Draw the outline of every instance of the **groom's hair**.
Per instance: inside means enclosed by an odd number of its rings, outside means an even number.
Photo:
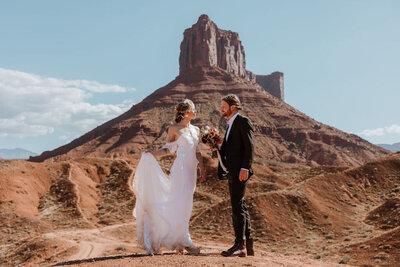
[[[240,100],[237,95],[233,94],[231,94],[224,96],[222,99],[222,101],[224,101],[230,106],[235,106],[238,110],[242,110],[242,106],[241,105]]]

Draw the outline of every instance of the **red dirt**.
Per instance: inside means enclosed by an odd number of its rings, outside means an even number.
[[[134,263],[142,266],[150,264],[208,266],[215,264],[233,265],[238,264],[281,266],[330,266],[334,263],[345,262],[352,265],[380,265],[391,266],[399,261],[400,246],[399,241],[399,223],[400,153],[395,153],[387,157],[355,168],[325,166],[309,167],[292,165],[277,167],[254,166],[255,173],[248,187],[248,201],[254,229],[257,254],[255,258],[237,259],[227,259],[217,256],[221,250],[230,246],[233,240],[233,232],[228,192],[226,181],[216,180],[215,160],[206,159],[208,174],[207,181],[198,185],[194,198],[194,207],[190,227],[193,240],[202,247],[205,257],[193,257],[178,255],[170,255],[150,257],[138,257],[145,252],[136,247],[135,224],[132,214],[135,199],[131,189],[132,178],[138,158],[132,157],[119,160],[91,158],[52,163],[34,163],[22,161],[5,161],[0,163],[0,244],[0,265],[11,266],[22,264],[28,266],[53,264],[66,261],[119,255],[120,258],[95,259],[100,266]],[[171,163],[173,158],[166,158],[159,161],[166,170]],[[85,266],[89,264],[86,260],[79,264]]]

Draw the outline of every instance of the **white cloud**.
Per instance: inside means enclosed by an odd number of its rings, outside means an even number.
[[[360,134],[368,137],[375,136],[383,136],[384,134],[384,130],[385,132],[384,128],[378,128],[376,129],[367,129],[363,130]]]
[[[379,136],[383,136],[389,134],[400,134],[400,125],[394,124],[393,125],[386,127],[382,128],[370,129],[366,129],[361,132],[360,135],[368,137]]]
[[[119,104],[92,104],[87,101],[96,94],[105,93],[126,93],[135,90],[132,88],[127,88],[116,85],[106,85],[94,81],[80,80],[65,80],[53,78],[48,78],[36,75],[13,70],[4,69],[0,68],[0,136],[16,136],[20,137],[44,135],[52,133],[57,130],[63,133],[61,136],[78,135],[90,130],[100,124],[121,114],[130,108],[133,104],[133,100],[126,100]]]
[[[386,131],[389,133],[394,134],[400,134],[400,125],[392,124],[394,125],[390,125],[392,126],[387,127]]]
[[[23,116],[18,116],[14,119],[0,119],[0,136],[16,136],[20,137],[31,136],[43,135],[53,133],[54,129],[53,127],[47,126],[46,125],[30,124],[26,123]]]

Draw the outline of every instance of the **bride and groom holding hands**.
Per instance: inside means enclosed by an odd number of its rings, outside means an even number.
[[[160,150],[144,152],[136,169],[133,183],[133,187],[136,197],[136,203],[133,214],[136,218],[137,236],[138,245],[146,248],[148,254],[159,254],[161,245],[171,250],[176,250],[182,254],[185,249],[191,254],[197,254],[201,251],[191,240],[189,232],[189,224],[193,203],[193,195],[195,190],[197,177],[197,168],[200,168],[200,182],[205,180],[206,173],[202,160],[200,144],[201,140],[200,129],[189,122],[197,116],[195,106],[191,100],[186,99],[176,105],[175,123],[168,128],[168,141]],[[242,109],[240,101],[236,95],[230,94],[221,99],[221,116],[228,118],[228,127],[219,152],[218,177],[222,180],[228,180],[235,237],[234,245],[230,248],[221,252],[221,256],[237,256],[242,257],[254,255],[249,213],[246,204],[245,197],[246,185],[253,172],[251,166],[253,158],[253,147],[254,131],[251,121],[237,112]],[[163,172],[155,157],[164,156],[176,153],[176,158],[170,170],[169,179]]]

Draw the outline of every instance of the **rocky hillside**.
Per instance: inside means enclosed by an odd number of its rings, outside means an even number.
[[[387,155],[389,151],[370,143],[355,135],[346,133],[316,121],[271,94],[263,87],[250,78],[250,72],[245,71],[244,51],[237,33],[221,30],[203,14],[193,27],[185,31],[181,46],[180,67],[180,75],[167,85],[157,90],[122,115],[105,123],[68,144],[54,150],[45,152],[39,156],[30,158],[31,161],[60,160],[84,157],[105,157],[112,158],[141,153],[144,149],[160,147],[165,143],[167,129],[174,119],[174,105],[185,98],[193,100],[197,106],[198,118],[192,122],[201,127],[207,125],[217,127],[223,132],[226,126],[226,121],[220,117],[220,97],[229,93],[238,94],[244,105],[244,113],[253,121],[255,128],[255,162],[269,164],[295,163],[310,165],[328,165],[357,166],[374,159]],[[260,83],[279,91],[283,77],[278,73],[258,79]]]
[[[396,266],[400,259],[400,153],[396,153],[356,168],[324,166],[313,167],[294,165],[290,167],[254,165],[255,174],[248,183],[247,200],[252,221],[256,248],[256,262],[276,266],[335,266],[329,262],[366,266]],[[197,257],[143,257],[144,250],[137,248],[135,231],[136,227],[132,212],[135,201],[131,186],[138,158],[134,156],[123,159],[80,159],[56,162],[37,163],[22,161],[4,161],[0,165],[0,266],[32,266],[36,264],[47,266],[60,262],[73,260],[89,264],[98,261],[105,266],[114,265],[114,260],[121,259],[116,265],[161,266],[203,266]],[[194,203],[190,226],[191,238],[203,248],[203,255],[221,265],[220,251],[230,246],[234,239],[227,183],[216,179],[216,160],[206,160],[207,176],[205,183],[198,184],[194,197]],[[164,169],[169,169],[171,162],[169,157],[159,162]],[[224,262],[229,266],[237,266],[237,258]],[[179,265],[176,260],[185,262]]]

